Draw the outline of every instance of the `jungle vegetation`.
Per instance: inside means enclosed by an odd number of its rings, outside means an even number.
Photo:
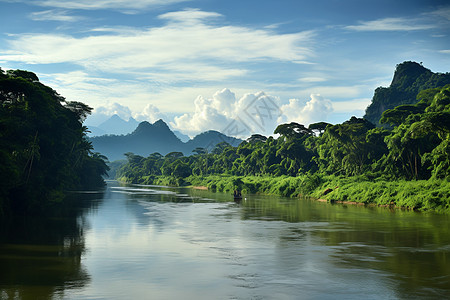
[[[196,148],[189,157],[180,152],[172,152],[164,156],[159,153],[152,153],[148,157],[127,153],[127,161],[116,173],[117,178],[131,183],[181,185],[202,185],[214,190],[229,192],[237,188],[250,193],[260,192],[292,196],[304,195],[336,201],[350,201],[407,207],[414,209],[450,211],[450,84],[446,86],[422,90],[417,94],[415,104],[403,104],[384,111],[379,122],[384,126],[377,127],[367,119],[354,117],[340,124],[334,125],[322,122],[305,126],[294,122],[279,125],[274,132],[278,137],[267,137],[257,134],[253,135],[237,147],[233,147],[225,142],[219,144],[210,152],[203,148]]]
[[[103,155],[94,152],[91,144],[86,137],[86,128],[81,124],[92,109],[88,106],[80,102],[68,102],[53,89],[41,83],[34,73],[21,70],[10,70],[6,71],[0,70],[0,215],[37,213],[49,205],[63,200],[67,191],[83,189],[96,189],[104,185],[104,181],[102,177],[108,169]]]

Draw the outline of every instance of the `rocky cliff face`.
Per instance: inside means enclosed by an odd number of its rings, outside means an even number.
[[[450,84],[450,73],[435,73],[418,63],[409,61],[397,65],[392,81],[389,87],[380,87],[376,89],[371,103],[367,108],[364,118],[379,126],[379,121],[383,112],[388,109],[391,109],[399,105],[406,104],[414,104],[418,102],[416,98],[418,93],[425,89],[440,87]]]

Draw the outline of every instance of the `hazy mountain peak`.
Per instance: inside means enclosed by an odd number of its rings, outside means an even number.
[[[122,119],[118,114],[115,114],[113,115],[108,119],[116,120],[120,120],[119,119],[123,121],[126,121]]]
[[[135,130],[132,133],[133,135],[145,133],[152,130],[153,129],[153,125],[146,121],[142,121],[144,122],[139,123]]]
[[[153,123],[153,126],[158,127],[169,128],[167,124],[161,119],[157,120],[157,121]]]

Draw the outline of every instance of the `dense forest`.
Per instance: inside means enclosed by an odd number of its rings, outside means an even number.
[[[241,189],[245,192],[275,193],[287,196],[310,195],[330,200],[353,201],[406,207],[425,210],[450,210],[450,84],[442,87],[423,89],[416,95],[414,104],[404,104],[384,111],[379,122],[384,126],[377,127],[367,119],[354,117],[340,124],[333,125],[323,122],[311,124],[307,127],[297,123],[280,124],[274,132],[278,137],[267,137],[257,134],[253,135],[237,147],[233,147],[226,143],[219,144],[210,152],[202,148],[195,149],[193,155],[185,156],[179,152],[173,152],[163,156],[156,152],[147,157],[126,153],[128,162],[118,170],[117,177],[125,181],[144,184],[203,185],[222,191]],[[414,63],[407,62],[398,66],[395,74]]]
[[[51,88],[42,84],[34,73],[20,70],[12,70],[4,71],[0,69],[0,203],[0,215],[15,213],[24,214],[38,212],[51,203],[59,202],[64,198],[67,191],[81,189],[93,189],[105,185],[102,177],[106,172],[108,168],[102,155],[92,152],[92,146],[86,136],[86,128],[81,124],[92,109],[81,102],[67,102],[64,98]]]

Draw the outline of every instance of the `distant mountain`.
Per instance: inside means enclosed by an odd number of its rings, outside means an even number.
[[[181,141],[185,143],[190,140],[190,137],[189,136],[184,134],[179,131],[173,131],[173,132]]]
[[[94,127],[95,126],[87,126],[91,132],[90,136],[98,136],[106,134],[122,135],[130,133],[139,125],[139,122],[134,119],[135,118],[130,117],[128,121],[126,121],[121,118],[116,114],[115,114],[99,125]]]
[[[198,147],[212,149],[219,143],[225,141],[236,147],[242,140],[230,137],[216,131],[211,131],[205,132],[184,143],[174,134],[163,120],[159,120],[152,124],[142,121],[132,133],[125,135],[109,135],[94,137],[90,138],[95,151],[105,155],[111,161],[113,161],[125,158],[124,153],[131,152],[146,157],[152,153],[157,152],[163,155],[175,151],[182,152],[186,155],[191,155],[193,150]]]
[[[104,131],[104,130],[98,127],[94,126],[88,126],[88,131],[89,129],[88,135],[89,137],[98,136],[104,135],[108,133]]]
[[[391,109],[399,105],[406,104],[414,104],[418,102],[416,98],[419,92],[426,89],[440,87],[450,84],[450,73],[435,73],[418,63],[409,61],[397,65],[392,81],[389,87],[378,87],[375,91],[372,102],[367,108],[364,118],[379,126],[379,121],[383,112],[388,109]]]
[[[206,148],[210,152],[218,144],[222,142],[226,142],[231,145],[237,147],[242,141],[242,140],[227,136],[217,131],[209,130],[211,131],[204,132],[196,136],[191,140],[189,140],[186,144],[187,149],[192,151],[194,149],[199,147],[202,148]]]

